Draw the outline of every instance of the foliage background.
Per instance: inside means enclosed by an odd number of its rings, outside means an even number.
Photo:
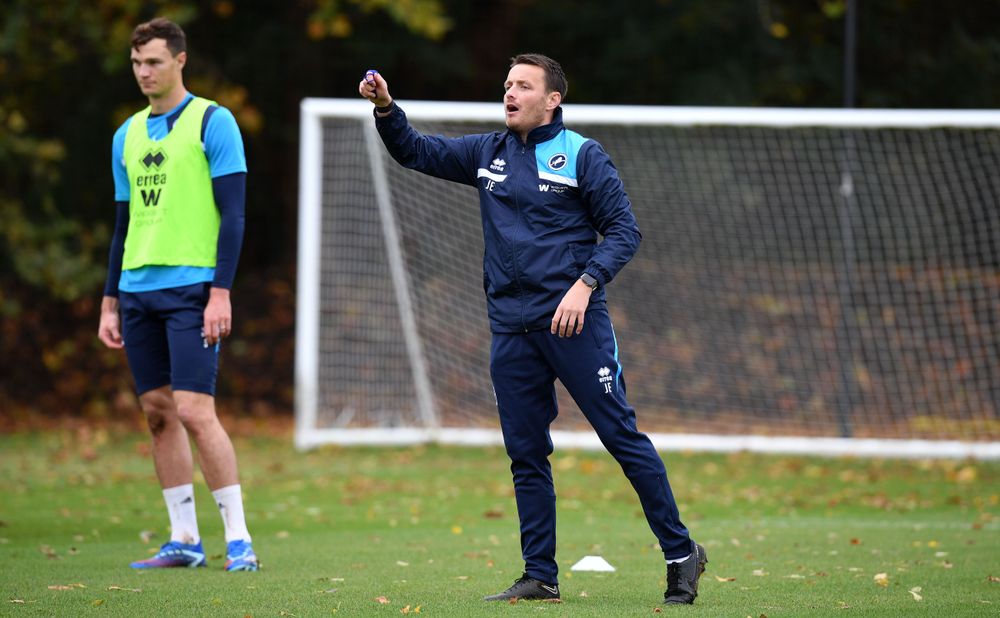
[[[123,354],[103,349],[95,335],[113,213],[113,188],[108,157],[113,130],[144,103],[128,67],[128,39],[135,24],[160,14],[181,22],[189,37],[188,89],[232,108],[243,131],[249,165],[247,234],[234,294],[237,327],[220,376],[220,401],[231,414],[256,416],[291,413],[292,403],[299,102],[305,97],[353,97],[364,69],[378,67],[400,98],[498,101],[509,57],[521,51],[539,51],[560,59],[570,80],[570,103],[837,107],[843,104],[844,0],[716,0],[636,0],[625,3],[518,0],[488,2],[455,0],[301,0],[293,3],[223,0],[200,2],[120,0],[92,1],[10,0],[0,13],[0,411],[0,423],[14,423],[34,412],[102,418],[134,414],[135,402]],[[858,3],[857,106],[898,108],[998,108],[1000,98],[1000,3],[986,0],[945,4],[928,0],[885,0]]]

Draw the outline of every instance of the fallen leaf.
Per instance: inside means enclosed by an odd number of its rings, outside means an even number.
[[[762,569],[756,569],[752,571],[752,575],[757,576],[765,576],[769,574]]]
[[[374,600],[381,604],[388,604],[391,602],[384,596],[379,596]]]
[[[888,587],[889,583],[889,576],[885,572],[879,573],[874,576],[874,583],[882,587]]]
[[[330,594],[338,592],[336,588],[333,588],[322,591],[326,594]]]
[[[276,538],[282,539],[286,539],[289,538],[290,534],[288,531],[282,530],[283,531],[279,531],[275,534]]]
[[[783,575],[784,578],[795,579],[805,579],[805,576],[804,576],[800,574],[792,574],[784,576]]]
[[[21,599],[9,599],[10,604],[11,603],[18,604],[25,604],[25,600]]]
[[[141,541],[145,544],[149,544],[155,535],[154,531],[144,530],[139,533],[139,537]]]
[[[47,558],[52,559],[56,559],[60,557],[58,555],[51,546],[46,545],[42,545],[39,547],[39,551],[44,554]]]
[[[396,561],[396,563],[398,566],[405,567],[409,566],[409,563],[404,561]]]
[[[653,613],[662,613],[662,609],[660,607],[657,607],[653,608]]]
[[[861,544],[861,540],[857,538],[851,538],[850,540],[850,544],[853,545],[859,545]]]
[[[965,466],[955,474],[955,478],[956,482],[963,484],[971,483],[975,481],[977,477],[977,469],[973,466]]]
[[[1000,583],[1000,577],[991,575],[987,576],[987,581],[993,583]]]
[[[405,614],[409,614],[410,610],[410,605],[406,605],[406,606],[400,609],[400,613]]]
[[[914,601],[922,601],[923,597],[919,594],[923,588],[920,587],[914,587],[908,591],[913,597]]]
[[[504,513],[502,511],[493,509],[495,510],[490,510],[483,513],[483,517],[487,519],[500,519],[504,517]]]
[[[731,582],[736,581],[736,577],[721,577],[717,575],[714,575],[715,579],[719,582]]]
[[[469,576],[464,575],[462,576],[457,576],[456,579],[461,580],[468,580],[469,578]]]
[[[463,532],[462,526],[454,525],[451,528],[451,532],[456,535],[461,535]]]
[[[102,599],[94,599],[91,604],[96,607],[97,606],[103,605],[105,601]]]
[[[949,561],[945,560],[941,564],[942,567],[946,569],[950,569],[954,567],[954,564]]]
[[[583,597],[587,597],[589,596],[587,592],[585,591],[581,591],[580,595],[578,596]]]
[[[107,590],[112,591],[120,591],[137,592],[142,592],[142,589],[132,588],[126,588],[116,585],[112,585],[107,588]]]

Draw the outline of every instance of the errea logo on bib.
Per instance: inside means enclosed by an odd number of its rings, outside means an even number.
[[[566,164],[568,160],[566,153],[559,153],[550,157],[547,162],[547,166],[552,170],[557,171],[563,168]]]
[[[140,161],[147,170],[153,167],[159,169],[166,160],[166,155],[160,148],[155,150],[151,150],[145,153],[143,157],[140,158]]]

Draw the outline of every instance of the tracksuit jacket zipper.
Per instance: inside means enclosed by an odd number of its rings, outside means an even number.
[[[518,288],[518,296],[520,308],[520,318],[523,332],[528,332],[527,325],[525,319],[525,305],[524,292],[521,282],[517,259],[517,236],[520,229],[521,219],[521,211],[519,197],[519,186],[514,178],[520,168],[524,164],[523,159],[526,154],[526,146],[523,143],[519,144],[518,160],[516,165],[512,166],[512,173],[509,180],[513,181],[514,190],[515,224],[511,245],[512,263],[514,278]]]

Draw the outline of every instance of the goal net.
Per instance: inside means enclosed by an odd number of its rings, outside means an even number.
[[[1000,457],[1000,112],[566,106],[566,126],[603,144],[618,168],[644,237],[638,254],[607,288],[628,390],[640,426],[660,448],[777,450],[787,452]],[[388,156],[374,128],[371,105],[365,101],[306,99],[302,103],[296,375],[296,442],[300,449],[329,442],[402,443],[433,441],[488,444],[502,441],[488,366],[490,339],[482,282],[483,241],[476,190],[404,169]],[[450,136],[504,129],[500,104],[400,102],[417,131]],[[571,397],[558,385],[560,412],[552,431],[557,446],[600,446]]]

